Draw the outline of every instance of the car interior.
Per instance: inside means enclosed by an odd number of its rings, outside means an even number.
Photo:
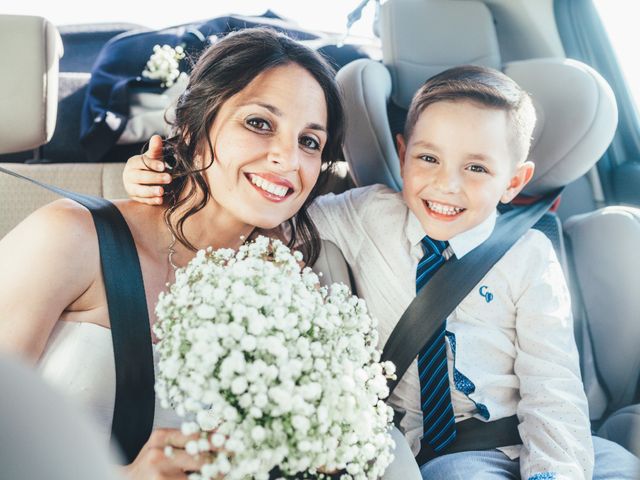
[[[640,337],[640,296],[636,293],[640,280],[640,256],[634,253],[640,241],[640,199],[632,171],[622,183],[626,196],[609,195],[616,183],[603,187],[602,175],[626,124],[628,108],[622,109],[616,83],[595,66],[570,56],[558,27],[562,3],[549,0],[391,0],[379,4],[377,28],[381,44],[380,58],[358,58],[345,64],[336,75],[345,99],[348,126],[343,156],[326,191],[337,193],[349,188],[381,183],[399,191],[402,186],[394,137],[402,130],[410,97],[427,78],[452,66],[471,63],[500,69],[532,94],[538,119],[529,159],[536,163],[535,177],[515,203],[526,204],[555,189],[564,187],[561,204],[534,226],[551,238],[570,286],[575,320],[574,330],[581,359],[581,368],[594,433],[618,443],[640,457],[640,351],[636,343]],[[121,180],[124,163],[130,155],[140,152],[142,144],[114,145],[100,162],[90,162],[79,140],[81,117],[94,63],[103,47],[115,38],[144,27],[127,23],[57,27],[44,18],[0,14],[0,40],[15,47],[0,53],[6,74],[0,77],[0,167],[72,191],[111,199],[127,197]],[[35,209],[57,198],[53,193],[0,173],[0,238]],[[324,241],[322,252],[314,267],[324,283],[342,281],[358,291],[344,259],[336,246]]]

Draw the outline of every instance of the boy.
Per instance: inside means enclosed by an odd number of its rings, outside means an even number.
[[[446,322],[446,329],[420,354],[402,378],[388,402],[396,409],[407,412],[399,424],[416,455],[424,442],[437,451],[444,451],[455,439],[456,424],[471,417],[490,422],[517,414],[522,445],[507,445],[495,450],[444,454],[420,466],[424,478],[460,478],[587,479],[592,477],[594,455],[585,395],[581,381],[574,338],[569,296],[563,274],[549,240],[533,229],[522,237],[459,305]],[[309,211],[322,237],[338,245],[353,271],[358,293],[366,300],[371,314],[377,318],[382,347],[402,314],[432,273],[451,256],[462,257],[489,238],[495,224],[497,203],[511,201],[531,179],[535,166],[526,160],[536,116],[530,98],[517,84],[501,73],[484,67],[465,66],[448,70],[429,80],[415,95],[409,110],[404,135],[397,139],[403,182],[402,194],[379,185],[318,198]],[[607,462],[599,462],[596,478],[636,478],[637,459],[613,443],[596,438],[597,451],[606,451]]]
[[[452,411],[446,411],[446,393],[436,417],[421,409],[429,399],[420,389],[437,390],[438,376],[420,380],[417,360],[411,365],[388,401],[394,408],[407,411],[400,425],[415,454],[420,450],[420,438],[432,433],[431,448],[444,448],[454,429],[445,422],[453,416],[456,423],[472,417],[491,422],[517,413],[523,445],[482,452],[468,452],[441,456],[420,467],[424,478],[470,478],[479,471],[499,470],[502,478],[538,479],[543,478],[591,479],[593,452],[586,400],[583,390],[574,340],[569,297],[561,269],[548,238],[532,229],[509,250],[447,319],[445,336],[439,340],[445,345]],[[445,246],[444,259],[454,255],[459,259],[486,240],[494,229],[498,202],[510,202],[531,179],[535,166],[526,160],[536,117],[530,98],[512,80],[498,72],[480,67],[463,66],[449,70],[429,80],[414,96],[408,113],[404,135],[397,138],[403,183],[402,195],[379,185],[350,191],[340,198],[331,195],[319,198],[310,213],[323,237],[336,243],[353,269],[357,288],[378,321],[382,345],[417,291],[424,243]],[[435,360],[428,356],[423,363]]]

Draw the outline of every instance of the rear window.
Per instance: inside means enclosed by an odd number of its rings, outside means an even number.
[[[143,1],[135,2],[128,0],[110,0],[107,8],[95,8],[75,0],[57,0],[53,2],[44,2],[40,0],[22,0],[18,2],[9,2],[1,8],[4,14],[22,14],[43,16],[58,25],[97,23],[133,23],[155,29],[217,17],[231,13],[245,15],[259,15],[269,9],[281,16],[297,22],[302,28],[326,32],[345,33],[348,14],[359,5],[360,0],[326,0],[315,2],[303,2],[287,0],[277,0],[269,2],[262,0],[231,1],[227,0],[208,2],[197,0],[182,0],[174,4]],[[372,27],[375,11],[373,0],[363,11],[362,19],[353,26],[351,33],[356,36],[373,37]]]

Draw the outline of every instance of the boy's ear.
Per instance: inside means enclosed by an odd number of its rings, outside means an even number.
[[[404,163],[404,159],[406,151],[406,146],[404,136],[401,134],[397,134],[396,137],[397,145],[397,149],[400,162],[400,166],[402,170]]]
[[[500,200],[503,203],[510,203],[522,190],[529,182],[532,178],[534,173],[535,167],[534,163],[529,161],[525,161],[517,167],[510,181],[508,188],[503,194]]]

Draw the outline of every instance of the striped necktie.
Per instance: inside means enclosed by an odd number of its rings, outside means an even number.
[[[423,425],[424,435],[422,441],[426,443],[437,453],[445,449],[456,438],[456,430],[450,393],[445,342],[445,320],[440,326],[420,352],[418,356],[418,368],[421,391],[421,404],[423,415]],[[426,236],[421,241],[424,252],[424,256],[418,264],[416,275],[416,292],[418,292],[445,262],[442,252],[449,246],[447,242],[433,240]]]

